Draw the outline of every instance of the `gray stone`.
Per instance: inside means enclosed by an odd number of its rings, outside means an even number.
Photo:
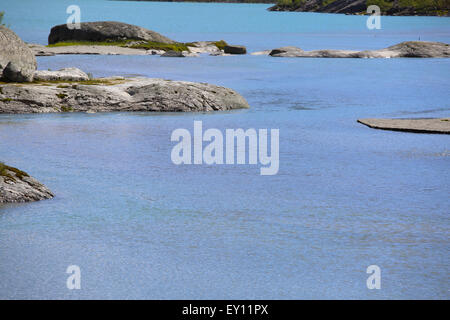
[[[35,57],[33,53],[23,41],[11,30],[4,26],[0,26],[0,76],[4,81],[23,82],[31,82],[37,65]]]
[[[246,54],[247,51],[245,46],[237,45],[226,45],[224,48],[224,52],[230,54]]]
[[[26,173],[12,167],[10,167],[0,163],[0,203],[7,203],[24,202],[37,201],[51,198],[54,196],[48,188]]]
[[[400,131],[420,133],[450,134],[450,118],[427,118],[425,119],[362,119],[356,120],[360,123],[372,128],[379,129],[396,131]]]
[[[170,44],[176,42],[158,33],[141,27],[120,22],[110,21],[99,21],[97,22],[84,22],[80,23],[80,29],[69,29],[66,24],[54,26],[51,30],[48,39],[48,43],[51,44],[64,41],[101,41],[136,40],[140,40],[151,41]]]
[[[0,113],[34,113],[57,112],[97,112],[130,111],[188,112],[200,112],[249,108],[247,101],[234,90],[210,84],[145,78],[105,78],[87,83],[80,82],[54,83],[36,83],[20,85],[12,84],[6,84],[0,85]]]

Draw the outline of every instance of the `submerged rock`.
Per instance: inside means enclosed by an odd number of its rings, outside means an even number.
[[[234,90],[210,84],[145,78],[103,78],[86,81],[72,82],[61,82],[35,83],[23,85],[13,84],[6,84],[0,85],[0,113],[33,113],[56,112],[100,112],[123,111],[149,111],[172,112],[186,112],[227,110],[243,108],[249,108],[247,101]]]
[[[420,133],[450,134],[450,118],[428,118],[426,119],[362,119],[356,120],[360,123],[372,128],[379,129],[396,131],[400,131]]]
[[[53,71],[39,70],[34,73],[34,80],[41,81],[85,81],[89,80],[89,76],[81,70],[77,68],[64,68],[57,71]]]
[[[52,198],[54,196],[50,190],[31,176],[24,172],[15,168],[6,165],[0,162],[0,203],[26,202],[43,200]]]
[[[37,65],[35,57],[32,51],[28,47],[12,30],[0,25],[0,78],[5,81],[24,82],[31,82]]]
[[[376,50],[357,51],[343,50],[321,50],[305,51],[300,48],[291,46],[274,49],[269,53],[270,56],[277,57],[303,57],[326,58],[396,58],[405,57],[428,58],[441,58],[450,57],[450,45],[445,43],[437,42],[413,41],[407,41],[384,49]]]
[[[97,22],[84,22],[80,23],[80,29],[68,29],[67,24],[63,24],[55,26],[51,29],[48,39],[49,44],[66,41],[106,41],[135,40],[142,40],[170,44],[176,42],[156,32],[141,27],[120,22],[110,21],[99,21]]]

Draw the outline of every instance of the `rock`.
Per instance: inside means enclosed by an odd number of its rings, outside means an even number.
[[[300,48],[294,47],[285,47],[274,49],[269,54],[274,57],[303,57],[326,58],[398,58],[402,57],[433,58],[441,58],[450,57],[450,46],[447,44],[438,42],[408,41],[384,49],[376,50],[357,51],[341,50],[321,50],[305,51]]]
[[[53,56],[56,54],[52,52],[49,52],[45,46],[39,44],[31,43],[27,43],[27,46],[31,49],[35,56]]]
[[[429,118],[427,119],[362,119],[356,120],[360,123],[372,128],[378,129],[398,131],[402,131],[420,133],[450,134],[450,118]]]
[[[310,12],[336,13],[347,14],[363,15],[367,13],[368,4],[378,4],[380,6],[382,15],[404,16],[412,16],[421,15],[428,16],[432,15],[445,16],[449,16],[449,5],[448,1],[407,1],[389,0],[379,1],[353,0],[334,0],[330,1],[318,0],[304,0],[302,1],[280,1],[274,6],[267,9],[270,11],[287,11]]]
[[[148,55],[161,55],[165,53],[165,51],[163,50],[150,49],[146,51]]]
[[[34,113],[57,112],[97,112],[130,111],[188,112],[226,110],[245,108],[249,108],[247,101],[234,90],[210,84],[145,78],[103,78],[82,82],[35,83],[22,85],[12,84],[0,84],[0,113]]]
[[[32,51],[28,47],[12,30],[0,25],[0,76],[4,81],[25,82],[31,82],[33,79],[33,75],[37,65],[35,57]]]
[[[161,55],[161,57],[185,57],[185,56],[182,52],[171,50],[169,51],[168,51]]]
[[[224,48],[224,52],[230,54],[246,54],[246,48],[245,46],[235,45],[226,45]]]
[[[57,71],[53,71],[39,70],[35,72],[34,76],[34,80],[47,81],[85,81],[89,80],[89,76],[81,70],[77,68],[64,68]]]
[[[231,56],[231,54],[225,53],[222,51],[218,51],[220,52],[216,52],[210,53],[210,56]]]
[[[381,50],[373,51],[382,55],[383,56],[385,54],[391,57],[404,57],[427,58],[441,58],[450,57],[450,45],[445,43],[437,42],[415,41],[407,41]]]
[[[272,50],[266,50],[262,51],[252,52],[251,55],[268,55],[270,54]]]
[[[15,168],[0,163],[0,203],[26,202],[43,200],[52,198],[54,196],[48,188],[26,173]]]
[[[136,40],[142,40],[170,44],[176,42],[166,37],[165,37],[158,33],[141,27],[120,22],[110,21],[99,21],[97,22],[84,22],[80,23],[80,29],[69,29],[66,24],[54,26],[51,30],[48,39],[48,43],[51,44],[64,41],[101,41]]]
[[[146,55],[151,54],[150,50],[124,47],[105,45],[78,45],[70,46],[48,47],[34,44],[29,46],[32,50],[36,56],[50,56],[60,54],[84,54],[107,55]],[[154,51],[160,51],[158,50],[151,50]],[[166,51],[162,51],[163,53]]]
[[[204,53],[211,54],[222,53],[223,51],[219,49],[216,45],[214,41],[199,41],[197,42],[189,43],[188,48],[191,53],[201,54]]]

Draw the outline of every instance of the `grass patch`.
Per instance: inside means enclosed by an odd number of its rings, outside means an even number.
[[[0,99],[0,101],[5,102],[9,102],[14,100],[11,98],[2,98],[4,99]]]

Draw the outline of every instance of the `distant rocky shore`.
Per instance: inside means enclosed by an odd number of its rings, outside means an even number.
[[[53,194],[48,188],[26,173],[16,168],[8,166],[0,162],[0,203],[6,203],[25,202],[36,201],[53,198]]]

